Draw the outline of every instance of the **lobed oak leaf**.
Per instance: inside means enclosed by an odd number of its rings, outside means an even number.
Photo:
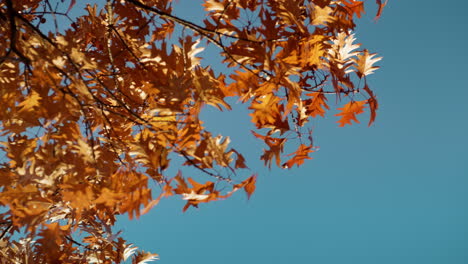
[[[269,146],[269,149],[263,149],[263,155],[261,156],[261,160],[265,161],[265,165],[271,168],[271,163],[274,158],[276,163],[279,167],[281,163],[281,154],[283,151],[284,145],[287,140],[286,138],[275,138],[261,135],[253,131],[251,131],[255,137],[256,137],[265,141],[264,142]]]
[[[37,92],[33,90],[26,98],[26,99],[18,104],[20,114],[22,112],[28,112],[33,111],[35,107],[39,107],[40,106],[41,96]]]
[[[123,259],[124,261],[128,259],[130,257],[137,251],[138,247],[133,247],[133,244],[130,244],[126,246],[123,253]]]
[[[94,204],[95,194],[93,189],[90,185],[80,184],[60,184],[61,191],[60,192],[62,196],[64,201],[69,204],[71,208],[75,209],[76,219],[80,219],[83,212]]]
[[[206,133],[205,138],[207,148],[204,152],[204,157],[209,157],[215,161],[219,165],[223,167],[229,167],[229,165],[233,160],[232,155],[233,151],[231,150],[228,151],[227,149],[230,142],[230,137],[223,137],[219,135],[213,138],[210,133]]]
[[[63,248],[67,245],[65,238],[69,232],[70,225],[61,225],[56,222],[49,224],[44,224],[42,230],[38,234],[39,238],[37,241],[36,250],[41,253],[41,257],[44,261],[44,263],[60,263],[60,260],[66,258],[67,252]]]
[[[317,26],[321,25],[325,25],[329,22],[332,21],[333,17],[329,14],[331,14],[333,10],[328,6],[321,7],[317,5],[310,5],[313,6],[312,13],[312,19],[311,24]]]
[[[125,193],[117,193],[110,189],[103,187],[99,196],[95,201],[94,199],[94,203],[98,204],[102,204],[106,206],[111,208],[115,206],[118,203],[125,197]]]
[[[174,179],[178,184],[177,188],[173,189],[173,190],[176,194],[180,194],[189,192],[190,190],[185,180],[182,176],[182,174],[179,170],[177,174],[174,178]]]
[[[212,192],[214,191],[214,183],[209,181],[208,180],[205,184],[201,184],[197,182],[191,178],[189,176],[188,180],[193,187],[196,192],[199,193],[199,192],[203,192],[207,191]]]
[[[87,58],[87,56],[77,48],[72,48],[70,55],[69,55],[73,62],[74,63],[83,70],[93,70],[97,68],[97,63],[91,59]]]
[[[212,105],[222,111],[224,106],[225,109],[231,110],[231,106],[223,100],[226,96],[224,92],[225,90],[224,84],[220,83],[220,81],[214,77],[213,71],[209,69],[209,67],[206,68],[196,67],[194,71],[193,84],[196,89],[197,100],[199,100],[206,104]]]
[[[282,61],[289,64],[296,66],[305,67],[317,67],[323,65],[323,58],[326,53],[326,48],[325,50],[323,44],[325,37],[321,35],[314,34],[312,35],[304,41],[301,41],[297,46],[299,50],[293,50],[287,53],[287,57],[285,57]]]
[[[93,147],[81,138],[77,138],[77,142],[71,142],[69,143],[73,144],[71,152],[79,154],[82,157],[85,162],[91,163],[95,163],[98,158],[100,157],[101,151],[97,150],[98,145]]]
[[[229,77],[234,81],[222,90],[226,96],[239,96],[241,101],[245,102],[252,97],[252,90],[256,90],[258,87],[261,79],[255,71],[243,71],[235,70]]]
[[[246,194],[248,199],[250,199],[251,196],[254,192],[256,188],[255,183],[256,183],[257,175],[258,174],[255,174],[246,179],[242,182],[238,184],[233,185],[233,190],[223,197],[224,198],[226,198],[230,196],[235,192],[240,189],[243,188]]]
[[[350,14],[352,17],[355,13],[359,19],[360,17],[361,19],[362,13],[364,13],[364,3],[363,1],[347,0],[343,0],[342,3],[343,3]]]
[[[233,152],[236,153],[237,157],[235,164],[235,165],[236,170],[238,168],[248,168],[245,163],[245,159],[239,152],[234,149],[233,148]]]
[[[177,187],[173,189],[174,193],[181,195],[183,200],[187,200],[187,202],[183,209],[184,213],[190,206],[198,207],[198,204],[213,201],[219,199],[219,192],[214,189],[214,183],[209,181],[204,184],[201,184],[189,177],[188,180],[193,187],[191,189],[188,185],[185,180],[182,176],[180,171],[175,178],[174,178],[178,184]]]
[[[319,92],[314,92],[306,94],[308,96],[312,98],[305,100],[304,105],[305,103],[306,109],[306,115],[311,115],[309,116],[315,117],[319,115],[323,117],[326,111],[325,109],[330,109],[326,102],[327,100],[326,96],[323,94],[322,90],[317,91]]]
[[[184,60],[184,67],[185,67],[189,70],[193,70],[195,66],[199,65],[200,63],[201,58],[196,56],[198,54],[202,52],[205,48],[203,47],[196,47],[200,44],[201,40],[199,39],[195,41],[192,41],[192,39],[189,35],[185,40],[181,39],[180,38],[180,43],[183,48],[184,56],[187,56]],[[175,46],[173,47],[179,49],[177,48],[179,47]]]
[[[133,262],[133,263],[140,264],[146,264],[150,262],[158,260],[159,258],[158,254],[155,254],[146,252],[142,252],[137,254],[136,255]]]
[[[285,162],[282,166],[282,167],[287,169],[291,168],[295,165],[298,167],[304,163],[304,160],[313,158],[309,157],[309,153],[314,152],[311,145],[307,146],[308,145],[301,144],[298,149],[294,152],[286,156],[293,156],[292,158]]]
[[[255,110],[250,114],[252,117],[252,122],[259,125],[260,127],[266,124],[271,124],[275,123],[276,119],[281,118],[279,103],[282,99],[269,92],[268,94],[259,97],[255,100],[254,100],[249,108],[250,109]]]
[[[374,58],[376,55],[376,53],[372,53],[371,55],[367,49],[365,49],[362,54],[358,54],[357,57],[352,59],[355,62],[356,66],[357,72],[356,72],[359,78],[372,74],[376,69],[381,68],[378,66],[373,66],[374,63],[379,61],[383,58],[382,57],[378,57]]]
[[[337,116],[341,116],[341,119],[336,123],[340,123],[339,127],[342,127],[346,125],[346,124],[350,124],[351,126],[352,122],[350,121],[354,120],[356,123],[360,123],[359,122],[356,117],[357,113],[358,114],[364,113],[363,108],[364,110],[364,104],[366,104],[367,100],[362,100],[364,101],[352,101],[348,103],[342,108],[338,108],[338,110],[341,110],[341,113],[334,115]]]
[[[345,81],[347,74],[354,70],[350,68],[353,66],[353,57],[359,54],[359,52],[355,51],[361,44],[354,44],[355,39],[354,34],[341,32],[331,41],[331,46],[328,50],[328,55],[327,57],[329,62],[324,64],[325,67],[329,68],[329,70],[332,74],[332,82],[336,80]],[[336,83],[333,83],[336,90],[337,85]],[[352,85],[350,81],[345,82]]]
[[[300,63],[302,58],[301,57],[299,53],[298,55],[298,51],[294,50],[293,50],[288,54],[289,55],[281,60],[284,62],[292,65],[296,65]]]
[[[355,44],[354,42],[356,39],[354,35],[350,33],[340,32],[337,37],[332,40],[331,47],[328,52],[333,58],[343,63],[352,57],[358,54],[355,50],[360,47],[360,44]]]
[[[289,25],[295,31],[298,33],[303,34],[308,31],[304,23],[303,22],[304,18],[303,11],[303,6],[299,2],[301,1],[272,1],[271,4],[273,11],[275,11],[277,15],[282,21],[285,25]]]
[[[221,3],[217,0],[207,0],[201,5],[204,6],[206,11],[223,11],[225,8],[225,4]]]

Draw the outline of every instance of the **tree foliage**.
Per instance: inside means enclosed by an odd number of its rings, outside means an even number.
[[[137,217],[151,209],[161,198],[176,195],[187,201],[183,210],[204,203],[227,198],[238,190],[244,190],[249,197],[254,192],[256,176],[251,174],[241,153],[229,146],[230,138],[208,132],[199,117],[204,106],[229,111],[228,97],[234,97],[249,107],[251,121],[255,126],[254,136],[266,144],[260,159],[266,164],[287,168],[303,164],[315,150],[309,120],[327,114],[330,98],[343,104],[337,115],[340,127],[358,121],[358,116],[367,110],[370,114],[369,126],[374,120],[379,105],[365,78],[379,68],[373,64],[381,59],[355,42],[355,20],[364,14],[364,2],[355,0],[205,0],[203,21],[197,24],[178,16],[174,9],[180,2],[168,0],[97,0],[78,10],[77,0],[0,0],[0,124],[1,128],[0,201],[0,263],[121,263],[130,257],[135,264],[155,259],[156,255],[137,250],[112,229],[118,215]],[[232,69],[226,74],[206,65],[201,54],[205,46],[214,46],[222,63]],[[180,159],[186,168],[196,168],[189,173],[183,167],[175,176],[167,172]],[[385,4],[377,0],[379,18]]]

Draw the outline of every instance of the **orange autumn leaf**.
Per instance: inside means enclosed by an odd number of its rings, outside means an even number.
[[[256,182],[257,175],[253,175],[245,180],[241,183],[233,186],[237,189],[242,187],[247,195],[248,200],[254,192],[256,188],[255,184]]]
[[[349,0],[344,0],[346,1],[342,1],[346,8],[350,13],[351,15],[356,14],[358,18],[361,18],[362,13],[364,13],[364,3],[363,1]]]
[[[285,162],[282,166],[284,168],[289,169],[293,167],[295,165],[298,167],[303,164],[306,159],[311,159],[313,158],[309,157],[309,153],[313,153],[312,146],[308,146],[303,144],[301,144],[298,149],[294,152],[290,154],[286,155],[288,156],[292,156],[292,158]]]
[[[336,122],[341,124],[340,125],[341,128],[347,124],[351,125],[353,123],[350,121],[356,121],[354,122],[359,123],[358,119],[357,119],[356,115],[364,113],[364,105],[366,104],[367,100],[363,100],[365,101],[352,101],[348,103],[342,108],[338,108],[338,110],[341,110],[341,113],[336,114],[335,116],[341,116],[340,120]]]
[[[258,99],[253,101],[250,109],[255,110],[251,114],[252,118],[252,122],[261,125],[274,123],[280,115],[280,107],[279,103],[281,99],[272,93],[268,93],[268,94],[260,96]]]
[[[213,182],[207,181],[204,185],[197,182],[192,178],[188,177],[188,181],[193,187],[189,187],[185,180],[179,172],[175,178],[178,184],[178,186],[172,190],[175,192],[175,193],[181,195],[183,200],[187,200],[187,202],[183,209],[184,212],[191,206],[198,207],[198,204],[212,201],[217,200],[219,196],[219,192],[214,188],[215,186]]]
[[[306,100],[305,102],[306,108],[306,114],[315,117],[318,115],[324,117],[325,114],[329,107],[326,102],[327,100],[326,96],[320,91],[316,92],[314,92],[307,94],[306,95],[312,98]]]
[[[269,149],[263,149],[263,155],[259,159],[263,160],[266,166],[271,167],[274,158],[276,164],[279,166],[281,163],[281,155],[283,151],[284,147],[284,143],[286,142],[286,138],[276,138],[268,136],[264,136],[253,131],[251,131],[254,136],[260,139],[264,140],[264,142],[268,145]]]

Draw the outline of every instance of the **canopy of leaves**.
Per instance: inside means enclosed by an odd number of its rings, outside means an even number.
[[[196,24],[173,14],[178,1],[164,0],[98,0],[79,10],[76,0],[0,0],[0,7],[0,180],[0,259],[15,263],[119,263],[131,258],[134,264],[156,259],[156,255],[137,250],[111,229],[118,215],[137,217],[151,209],[161,198],[176,195],[187,202],[183,209],[226,198],[241,189],[250,197],[254,191],[256,175],[250,172],[241,153],[229,146],[229,137],[211,134],[203,125],[199,112],[207,105],[222,110],[232,109],[225,98],[234,97],[249,107],[251,121],[257,129],[252,134],[266,145],[260,158],[265,164],[288,168],[303,164],[314,150],[309,120],[327,114],[330,96],[344,105],[338,114],[340,127],[358,121],[357,116],[369,108],[372,124],[378,105],[375,95],[366,82],[366,77],[378,68],[373,64],[381,59],[355,43],[354,19],[364,14],[364,2],[355,0],[204,0],[204,22]],[[202,50],[210,44],[217,49],[224,64],[232,69],[225,75],[203,64]],[[166,172],[174,163],[179,158],[187,168],[195,168],[199,175],[186,175],[185,168],[175,175]],[[377,0],[379,17],[385,3]]]

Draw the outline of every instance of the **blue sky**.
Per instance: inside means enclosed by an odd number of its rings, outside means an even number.
[[[369,77],[370,84],[378,94],[380,106],[376,122],[370,129],[363,117],[362,124],[339,128],[333,115],[316,121],[314,140],[321,150],[313,154],[314,159],[298,169],[284,170],[263,168],[260,160],[249,160],[250,167],[259,173],[257,190],[248,202],[242,192],[225,201],[211,203],[182,213],[183,202],[176,198],[164,200],[150,212],[136,221],[122,220],[117,226],[124,231],[124,237],[140,248],[160,254],[160,264],[201,263],[205,264],[300,263],[340,264],[344,263],[373,264],[410,264],[463,264],[468,263],[468,119],[468,94],[467,51],[468,35],[466,13],[468,5],[467,1],[389,1],[382,18],[377,23],[373,22],[374,2],[369,0],[368,14],[360,21],[356,34],[359,42],[365,47],[382,55],[381,69]],[[262,145],[254,140],[249,131],[251,125],[244,109],[240,106],[232,112],[206,111],[205,115],[210,131],[232,137],[233,145],[249,157],[258,157]],[[178,1],[186,10],[178,8],[176,13],[198,19],[188,0]]]

